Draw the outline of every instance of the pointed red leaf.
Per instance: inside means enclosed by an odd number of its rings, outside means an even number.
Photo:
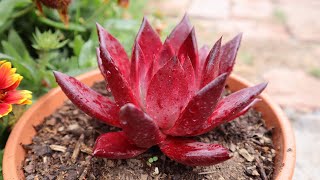
[[[124,132],[110,132],[99,136],[96,140],[93,152],[93,156],[100,157],[112,159],[125,159],[132,158],[141,154],[147,150],[148,149],[138,147],[130,143],[130,142],[127,138]]]
[[[223,118],[227,118],[232,115],[238,113],[245,108],[251,103],[252,103],[259,94],[266,88],[267,84],[268,83],[262,83],[255,86],[246,88],[231,94],[220,101],[216,107],[211,120],[212,121]]]
[[[217,105],[214,111],[208,121],[203,128],[193,135],[205,134],[204,133],[208,132],[219,125],[229,121],[233,119],[229,119],[239,117],[234,115],[241,115],[241,113],[247,106],[251,104],[260,93],[266,88],[267,84],[268,83],[261,83],[261,84],[251,87],[246,88],[236,92],[222,99]]]
[[[153,76],[154,70],[154,62],[155,61],[151,62],[150,66],[144,78],[145,79],[141,81],[141,86],[140,84],[141,88],[140,88],[141,90],[141,97],[140,97],[143,107],[146,107],[146,96],[150,82]]]
[[[232,71],[235,61],[238,50],[240,46],[242,35],[242,33],[238,35],[221,47],[220,55],[219,74],[225,73],[229,73]]]
[[[139,104],[131,89],[128,84],[128,83],[121,73],[118,68],[115,64],[114,61],[110,55],[108,51],[104,50],[100,48],[100,55],[102,62],[103,67],[106,72],[106,76],[108,84],[110,88],[115,100],[120,107],[127,103],[132,103],[137,105]]]
[[[124,105],[120,110],[120,121],[122,129],[130,141],[134,144],[139,147],[146,148],[148,148],[161,142],[165,137],[159,129],[158,125],[153,121],[153,119],[133,105],[134,104],[128,104]]]
[[[104,122],[111,125],[118,127],[120,126],[119,117],[119,107],[113,102],[109,99],[94,91],[74,78],[66,75],[60,72],[54,71],[54,74],[57,82],[66,95],[76,106],[87,114]]]
[[[197,42],[195,34],[195,31],[193,27],[191,31],[189,34],[186,38],[184,42],[182,44],[178,52],[178,56],[181,63],[182,64],[184,64],[184,61],[188,59],[188,57],[189,57],[192,64],[195,69],[197,69],[199,61],[198,58],[198,51]]]
[[[137,98],[138,99],[139,99],[141,90],[141,82],[144,81],[144,74],[146,70],[144,66],[145,61],[145,57],[140,46],[136,41],[133,48],[133,49],[131,61],[130,78],[130,80],[131,86]]]
[[[107,74],[104,68],[103,69],[102,61],[100,55],[100,49],[98,48],[96,48],[96,55],[98,67],[101,73],[104,77],[107,82],[107,77],[106,79],[107,75],[106,77]]]
[[[224,161],[229,159],[230,157],[228,149],[227,149],[222,146],[218,144],[211,144],[194,141],[189,139],[168,138],[160,144],[161,151],[171,159],[185,165],[192,166],[207,166],[216,164]]]
[[[188,79],[188,85],[190,93],[190,94],[194,94],[197,90],[196,79],[195,75],[195,71],[192,65],[189,57],[187,57],[187,59],[182,66],[182,68],[183,68],[186,79]]]
[[[228,121],[230,121],[242,115],[243,115],[249,111],[251,107],[252,107],[257,103],[262,100],[260,99],[254,99],[251,103],[239,112],[238,113],[234,115],[229,117],[227,120]]]
[[[200,73],[199,76],[200,77],[202,77],[202,71],[203,71],[204,64],[208,55],[210,51],[209,47],[207,45],[203,45],[199,50],[198,53],[199,51],[199,73]]]
[[[207,45],[203,45],[199,50],[199,57],[200,69],[202,69],[208,55],[210,51],[209,47]]]
[[[165,129],[171,127],[176,119],[177,119],[180,112],[188,101],[190,97],[188,86],[188,80],[184,73],[184,71],[177,57],[174,57],[163,67],[154,75],[151,81],[147,92],[146,101],[146,112],[157,122],[160,127]]]
[[[97,24],[96,23],[99,38],[100,46],[100,50],[103,51],[107,50],[114,61],[115,65],[119,68],[120,72],[124,75],[124,77],[128,79],[129,78],[129,74],[130,62],[126,53],[124,49],[117,39],[115,38],[104,29],[101,25]]]
[[[156,72],[166,64],[175,54],[173,49],[170,43],[166,41],[165,42],[160,51],[157,57],[155,63],[154,61],[154,66],[153,70],[154,74]]]
[[[172,45],[174,52],[179,52],[177,51],[181,48],[180,47],[185,40],[189,34],[192,28],[191,24],[187,15],[184,15],[183,19],[179,22],[179,23],[173,30],[167,38],[166,41],[170,43]]]
[[[158,34],[153,29],[150,24],[145,17],[144,17],[139,31],[137,35],[136,40],[139,44],[142,50],[145,57],[145,63],[143,64],[141,64],[145,66],[145,68],[149,68],[151,62],[155,60],[156,56],[159,52],[162,46],[162,43]]]
[[[174,136],[186,136],[192,134],[198,130],[205,123],[212,113],[219,100],[225,85],[225,82],[227,78],[227,73],[221,75],[214,80],[203,88],[191,99],[186,107],[183,111],[179,118],[175,123],[173,127],[165,133]]]
[[[180,48],[178,53],[178,57],[182,65],[186,61],[191,61],[192,66],[193,66],[195,76],[196,78],[198,74],[199,62],[198,49],[197,44],[194,27],[191,31],[185,40],[182,44]]]
[[[98,67],[106,82],[107,82],[107,74],[105,69],[104,69],[100,55],[100,50],[97,46],[96,51],[97,63]],[[108,83],[106,83],[106,87],[107,91],[111,92],[109,91],[111,91],[109,87]]]
[[[219,73],[219,57],[221,45],[222,37],[214,44],[214,45],[208,55],[204,63],[202,73],[201,87],[203,87],[217,77]]]

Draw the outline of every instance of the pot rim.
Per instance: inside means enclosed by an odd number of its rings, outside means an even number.
[[[48,116],[35,113],[46,104],[50,103],[50,99],[63,98],[62,102],[52,108],[53,112],[58,107],[67,99],[59,87],[50,90],[46,95],[43,96],[24,113],[14,127],[9,137],[4,151],[3,162],[3,174],[4,180],[16,179],[20,179],[25,176],[22,169],[23,165],[23,161],[25,157],[25,152],[20,144],[29,144],[36,131],[31,127],[43,122],[43,117]],[[292,179],[295,165],[296,155],[295,139],[292,127],[289,121],[284,113],[281,109],[266,93],[262,93],[259,97],[263,100],[254,107],[259,111],[266,112],[266,115],[273,114],[270,118],[274,119],[275,125],[280,127],[278,134],[281,142],[278,150],[277,148],[275,152],[280,152],[280,154],[277,153],[275,163],[275,180]],[[91,86],[94,81],[102,80],[103,78],[99,70],[97,69],[76,77],[77,79]],[[230,85],[231,90],[234,89],[238,90],[253,85],[237,75],[231,74],[227,84],[236,84],[240,87],[234,88]],[[38,115],[42,120],[31,125],[29,121],[33,117]],[[26,125],[28,129],[25,129]]]

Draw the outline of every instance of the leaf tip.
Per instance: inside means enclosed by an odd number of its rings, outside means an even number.
[[[265,82],[261,83],[255,86],[261,91],[259,92],[261,92],[266,88],[269,82]]]
[[[60,82],[62,78],[64,78],[69,77],[67,75],[58,71],[53,71],[54,76],[57,82],[59,83]]]
[[[238,34],[232,39],[237,42],[238,46],[240,45],[242,39],[243,33],[242,32]]]
[[[189,23],[190,19],[189,21],[189,16],[187,12],[186,12],[183,17],[182,20],[182,21],[187,22]]]

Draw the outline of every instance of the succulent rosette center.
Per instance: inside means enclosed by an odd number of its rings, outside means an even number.
[[[206,133],[218,126],[232,120],[246,112],[258,101],[257,96],[266,88],[266,83],[261,84],[241,90],[225,97],[222,96],[226,83],[227,78],[232,70],[241,39],[241,33],[223,45],[221,37],[210,50],[206,45],[198,50],[195,32],[186,15],[174,29],[163,43],[157,34],[146,19],[144,18],[134,43],[130,61],[121,44],[101,26],[97,24],[100,45],[97,49],[97,58],[99,67],[112,93],[114,100],[99,94],[75,79],[59,72],[55,72],[56,80],[62,89],[72,102],[87,114],[108,124],[123,129],[120,131],[103,134],[97,138],[94,149],[94,156],[116,159],[132,158],[146,151],[153,146],[158,145],[161,151],[170,158],[185,165],[196,166],[212,165],[230,159],[229,150],[218,144],[203,143],[195,141],[192,137]]]

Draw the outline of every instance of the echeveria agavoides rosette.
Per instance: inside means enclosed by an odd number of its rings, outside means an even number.
[[[242,33],[223,45],[221,37],[211,49],[207,45],[198,49],[194,30],[187,17],[186,15],[163,43],[145,17],[135,40],[130,61],[121,44],[101,26],[97,24],[100,45],[97,49],[97,56],[99,68],[106,81],[112,93],[114,101],[99,94],[75,79],[59,72],[55,72],[56,80],[69,99],[80,109],[89,115],[109,125],[119,127],[123,130],[116,132],[109,132],[98,137],[96,141],[93,154],[96,156],[114,159],[132,158],[146,151],[153,146],[158,145],[163,153],[173,160],[186,165],[195,166],[201,166],[212,165],[226,160],[230,158],[229,150],[217,144],[198,142],[189,137],[206,133],[218,126],[234,119],[248,111],[258,100],[257,96],[264,90],[267,84],[263,83],[252,87],[246,88],[225,97],[221,96],[225,87],[226,81],[232,70],[240,44]]]

